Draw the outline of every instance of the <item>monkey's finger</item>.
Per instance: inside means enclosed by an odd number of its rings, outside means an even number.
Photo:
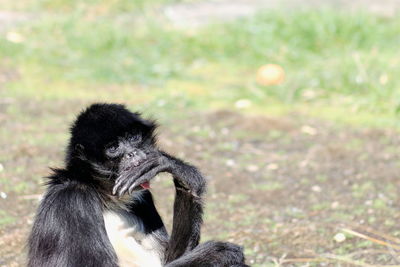
[[[116,181],[114,185],[112,193],[114,194],[112,195],[116,195],[117,191],[117,190],[128,178],[124,176],[120,177],[116,180]]]
[[[137,185],[138,184],[134,183],[129,187],[128,192],[130,194],[132,194],[134,190],[134,189]]]
[[[118,187],[114,186],[112,192],[113,195],[116,195],[117,188]]]
[[[128,180],[133,180],[142,175],[146,172],[153,168],[158,164],[157,161],[153,160],[152,160],[145,163],[136,170],[134,175],[126,177],[127,176],[122,176],[117,179],[114,187],[120,186],[123,183]]]
[[[164,166],[158,166],[152,169],[148,172],[144,174],[140,177],[130,186],[128,191],[130,195],[133,192],[134,188],[138,186],[143,183],[147,182],[153,178],[159,173],[164,171],[166,167]]]
[[[124,176],[123,178],[118,181],[117,179],[116,183],[113,188],[113,193],[115,196],[117,192],[121,190],[124,185],[126,186],[127,185],[131,184],[133,182],[131,177],[128,177]]]
[[[129,189],[129,185],[130,186],[132,182],[128,182],[124,184],[122,188],[118,189],[117,193],[118,191],[117,195],[120,197],[125,194],[125,192]]]
[[[123,195],[123,194],[136,179],[153,168],[157,165],[157,161],[152,161],[150,162],[145,164],[141,169],[137,171],[137,173],[130,177],[122,176],[117,179],[113,188],[113,192],[114,196],[117,192],[119,196]]]
[[[130,192],[128,193],[131,194],[133,190],[133,188],[137,186],[137,179],[143,175],[147,174],[153,168],[156,166],[157,166],[157,162],[152,162],[146,165],[142,170],[137,172],[134,176],[130,177],[126,180],[123,180],[122,183],[117,186],[115,186],[113,187],[117,189],[114,191],[118,192],[118,196],[120,197],[126,193],[126,192]],[[129,189],[132,188],[132,190]]]
[[[127,183],[130,183],[131,182],[130,178],[126,177],[122,177],[124,178],[120,178],[119,181],[117,179],[116,183],[113,188],[113,193],[115,196],[117,192],[120,187]]]

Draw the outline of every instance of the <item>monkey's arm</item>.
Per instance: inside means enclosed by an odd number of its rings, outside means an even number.
[[[173,226],[171,236],[166,251],[165,261],[169,262],[179,257],[186,252],[191,250],[198,245],[200,237],[200,230],[202,222],[203,209],[202,198],[206,188],[206,184],[205,180],[199,171],[195,167],[184,162],[164,152],[157,152],[157,154],[152,156],[147,162],[140,166],[134,175],[128,179],[121,180],[117,180],[113,191],[118,193],[118,195],[122,195],[127,192],[132,192],[133,189],[139,185],[150,180],[160,172],[168,172],[172,174],[176,190],[174,205]]]
[[[173,176],[176,190],[174,205],[173,224],[172,231],[166,252],[165,262],[168,263],[178,258],[185,253],[192,250],[198,245],[200,238],[201,224],[202,226],[203,208],[202,197],[206,188],[206,184],[205,180],[199,171],[195,167],[188,164],[165,153],[163,153],[171,166],[170,171]]]
[[[165,262],[168,263],[178,258],[186,252],[190,251],[198,245],[200,238],[200,234],[202,221],[203,211],[201,200],[188,193],[188,192],[176,187],[176,192],[174,204],[173,221],[172,231],[165,254]]]

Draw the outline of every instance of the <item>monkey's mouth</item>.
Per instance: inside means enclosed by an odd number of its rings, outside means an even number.
[[[139,169],[136,167],[139,167],[144,161],[145,163],[145,158],[138,157],[134,157],[136,158],[133,158],[128,161],[123,163],[123,171],[127,172],[131,172]]]
[[[145,161],[145,158],[137,157],[138,158],[133,158],[131,162],[131,163],[133,166],[134,167],[138,167],[141,163]]]
[[[145,182],[141,184],[140,183],[140,187],[141,187],[146,190],[149,189],[150,189],[150,182],[146,181],[148,182]]]

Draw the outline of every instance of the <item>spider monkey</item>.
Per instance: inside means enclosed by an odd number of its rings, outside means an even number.
[[[39,206],[29,239],[28,267],[115,267],[119,266],[142,267],[214,266],[218,267],[233,266],[242,267],[246,266],[242,248],[232,243],[215,241],[199,244],[203,210],[203,198],[206,188],[206,181],[195,167],[158,149],[154,132],[157,126],[154,121],[143,119],[140,114],[131,112],[122,104],[92,104],[79,115],[71,127],[71,137],[67,148],[64,168],[54,169],[47,182],[47,190]],[[156,209],[149,189],[151,179],[162,171],[172,174],[176,192],[174,204],[172,234],[169,236],[161,218]]]

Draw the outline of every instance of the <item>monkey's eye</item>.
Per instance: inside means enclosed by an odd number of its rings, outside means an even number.
[[[119,152],[119,144],[113,144],[109,146],[108,146],[105,151],[106,155],[110,157],[114,157],[118,156]]]

